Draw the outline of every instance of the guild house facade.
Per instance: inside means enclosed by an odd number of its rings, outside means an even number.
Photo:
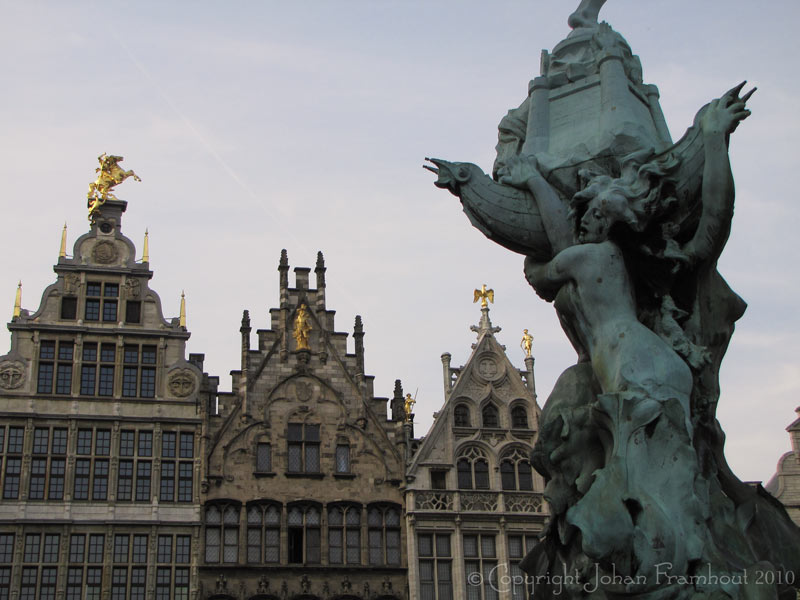
[[[278,297],[266,323],[253,323],[245,309],[241,323],[241,352],[229,391],[219,391],[219,380],[203,372],[204,354],[188,354],[184,299],[176,317],[165,317],[159,295],[151,288],[147,234],[140,251],[121,230],[127,203],[111,198],[93,204],[90,227],[68,249],[65,229],[52,285],[45,289],[36,310],[23,309],[18,288],[11,323],[11,349],[0,358],[0,600],[519,600],[525,596],[517,563],[534,542],[546,516],[542,481],[532,470],[527,457],[537,432],[539,415],[530,351],[523,371],[512,366],[489,319],[488,292],[484,287],[476,342],[464,367],[450,367],[450,355],[444,354],[444,402],[429,433],[418,439],[414,433],[413,399],[397,380],[389,397],[375,396],[373,377],[365,373],[364,324],[355,316],[351,333],[339,332],[326,301],[326,266],[321,252],[314,268],[292,267],[284,250],[277,268]]]

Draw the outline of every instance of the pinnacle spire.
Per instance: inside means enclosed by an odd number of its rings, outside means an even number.
[[[149,233],[148,229],[146,229],[144,237],[142,263],[146,262],[149,263]]]
[[[65,221],[63,228],[60,245],[59,258],[65,258],[66,256],[67,229],[67,225]]]
[[[21,313],[21,280],[20,280],[17,287],[14,305],[12,319],[16,319],[16,318],[20,317]]]
[[[180,310],[179,325],[185,329],[186,327],[186,311],[185,294],[183,289],[181,295]]]
[[[493,334],[499,332],[502,328],[492,326],[489,314],[489,302],[494,303],[494,289],[487,289],[486,283],[479,289],[474,289],[474,303],[481,299],[481,317],[478,325],[474,325],[470,327],[471,331],[476,332],[479,338],[486,332]]]

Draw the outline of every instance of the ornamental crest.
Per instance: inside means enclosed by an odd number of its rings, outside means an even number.
[[[168,383],[169,390],[172,395],[176,397],[183,398],[190,396],[196,389],[196,378],[193,372],[189,369],[181,369],[174,372],[169,376]]]
[[[0,388],[9,390],[12,389],[16,389],[22,386],[25,380],[25,366],[23,363],[16,361],[5,361],[0,364]]]

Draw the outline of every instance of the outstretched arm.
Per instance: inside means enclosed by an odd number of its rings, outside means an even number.
[[[735,194],[728,153],[728,136],[735,130],[739,123],[750,115],[750,111],[745,108],[746,102],[755,91],[755,88],[740,98],[739,93],[745,85],[745,81],[709,104],[700,121],[705,151],[705,159],[702,188],[702,213],[695,235],[682,249],[694,263],[712,261],[718,258],[729,236],[733,211]]]
[[[566,248],[574,244],[573,234],[568,221],[566,207],[554,189],[544,178],[539,171],[536,159],[532,156],[516,156],[509,159],[507,163],[508,174],[501,178],[501,183],[524,189],[527,188],[533,195],[540,212],[545,232],[555,255]]]

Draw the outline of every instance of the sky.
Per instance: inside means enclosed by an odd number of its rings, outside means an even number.
[[[0,271],[0,308],[5,296],[10,320],[17,281],[23,281],[23,308],[35,311],[46,286],[53,282],[62,226],[68,224],[68,248],[87,228],[85,194],[101,152],[120,154],[143,180],[119,185],[116,195],[129,202],[121,230],[140,247],[146,227],[150,234],[151,287],[160,294],[167,319],[178,315],[181,290],[186,290],[190,352],[206,353],[205,371],[220,377],[221,390],[230,390],[229,371],[239,368],[241,310],[249,309],[254,329],[268,328],[268,309],[278,305],[278,259],[285,247],[291,266],[313,267],[319,249],[326,258],[328,308],[336,310],[336,330],[352,331],[355,314],[364,318],[367,373],[374,375],[376,396],[391,396],[396,378],[416,396],[416,434],[423,436],[443,402],[441,353],[451,352],[453,367],[466,363],[480,314],[472,291],[484,283],[496,291],[490,315],[513,363],[523,369],[522,328],[533,333],[537,390],[542,404],[559,374],[576,360],[550,306],[535,295],[522,276],[522,257],[493,244],[469,224],[456,197],[433,186],[434,175],[420,168],[426,156],[476,163],[490,172],[499,119],[524,99],[529,80],[538,75],[540,50],[550,49],[570,32],[565,20],[579,2],[558,0],[377,0],[57,2],[0,0],[0,71],[5,82],[0,100]],[[724,364],[718,416],[727,434],[726,454],[733,469],[744,480],[769,480],[780,456],[791,448],[785,428],[794,420],[800,386],[797,239],[800,209],[791,187],[796,174],[800,123],[797,112],[800,5],[794,0],[608,1],[600,15],[625,37],[643,64],[645,82],[657,84],[673,139],[679,139],[700,107],[744,79],[760,88],[749,104],[754,114],[733,134],[730,153],[738,192],[733,231],[718,269],[750,306],[739,322]]]

